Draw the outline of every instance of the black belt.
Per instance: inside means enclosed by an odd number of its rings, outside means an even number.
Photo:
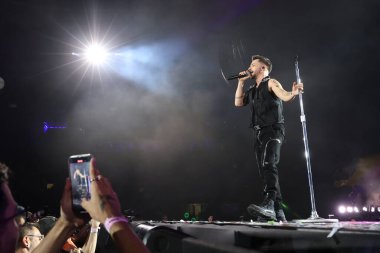
[[[281,123],[274,123],[274,124],[263,126],[257,125],[253,126],[253,129],[257,131],[260,130],[261,130],[268,127],[277,126],[284,125]]]

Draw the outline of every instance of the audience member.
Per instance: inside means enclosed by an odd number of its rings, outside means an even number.
[[[103,177],[95,167],[95,160],[91,159],[90,171],[91,185],[90,189],[91,193],[91,200],[82,200],[82,205],[94,220],[98,221],[104,225],[106,229],[110,234],[116,245],[122,253],[145,253],[149,251],[137,236],[129,225],[127,219],[122,215],[119,201],[116,194],[113,190],[111,185],[107,178]],[[72,210],[71,181],[67,178],[61,201],[61,215],[58,219],[53,227],[41,242],[38,247],[34,249],[33,253],[59,252],[66,241],[73,233],[75,229],[79,228],[85,223],[84,220],[76,216]],[[95,236],[90,236],[88,242],[92,242],[86,250],[95,249],[96,245],[96,241]],[[91,225],[95,228],[96,223]]]
[[[8,185],[8,178],[9,168],[4,164],[0,163],[0,253],[15,253],[15,246],[18,234],[18,226],[15,221],[15,217],[20,214],[17,208],[17,204],[13,197]]]
[[[16,244],[16,249],[15,253],[21,253],[34,252],[34,250],[40,243],[43,239],[44,237],[40,232],[36,224],[32,223],[25,223],[20,229]]]
[[[81,229],[76,232],[69,238],[68,239],[63,246],[62,250],[65,252],[71,252],[80,250],[80,252],[89,253],[94,253],[96,248],[100,222],[93,220],[92,220],[88,223],[81,227]]]
[[[48,233],[52,228],[55,224],[57,220],[57,218],[53,216],[47,215],[49,216],[42,217],[38,222],[39,228],[42,234],[46,236]]]
[[[17,213],[19,213],[19,215],[17,215],[14,219],[16,223],[19,227],[23,226],[26,222],[26,216],[24,207],[20,206],[17,206]]]
[[[0,180],[1,185],[0,198],[0,221],[1,225],[0,234],[0,253],[20,253],[24,252],[43,253],[59,253],[69,237],[70,239],[75,230],[80,228],[86,223],[83,219],[75,215],[72,209],[71,183],[67,177],[61,201],[61,214],[53,226],[44,238],[36,224],[27,223],[21,227],[18,234],[18,226],[15,221],[15,217],[20,214],[20,210],[17,209],[17,205],[8,186],[8,167],[0,163]],[[116,245],[122,253],[145,253],[149,251],[137,236],[129,225],[127,219],[122,215],[119,200],[110,183],[107,178],[103,177],[95,167],[95,161],[93,157],[90,164],[91,199],[82,199],[82,207],[88,212],[93,220],[90,221],[91,226],[89,235],[82,249],[74,248],[72,252],[94,253],[96,248],[98,231],[100,223],[102,223]]]

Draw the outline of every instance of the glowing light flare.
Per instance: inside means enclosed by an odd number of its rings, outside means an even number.
[[[340,214],[341,213],[346,213],[346,207],[344,206],[339,206],[338,210]]]
[[[95,65],[99,65],[105,62],[107,58],[108,54],[107,50],[102,46],[97,44],[92,44],[87,47],[84,54],[85,59],[90,63]]]

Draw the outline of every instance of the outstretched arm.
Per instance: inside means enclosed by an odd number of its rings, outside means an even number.
[[[297,95],[300,93],[300,90],[303,90],[303,83],[296,84],[296,82],[294,82],[292,87],[292,91],[289,92],[283,89],[282,85],[276,80],[274,79],[270,79],[268,84],[269,90],[274,92],[277,97],[286,102],[291,100]]]
[[[121,212],[120,203],[116,194],[107,178],[101,176],[99,171],[95,167],[94,157],[91,161],[90,170],[90,177],[92,182],[90,187],[91,195],[91,200],[82,199],[82,205],[84,209],[86,209],[92,218],[99,221],[104,224],[107,230],[115,243],[122,253],[148,253],[149,251],[134,232]]]
[[[96,249],[99,228],[100,222],[97,221],[92,219],[90,222],[91,224],[91,229],[86,241],[83,247],[82,246],[82,251],[85,253],[94,253]]]
[[[71,182],[67,178],[61,202],[61,215],[54,226],[47,235],[41,242],[33,251],[33,253],[41,253],[50,252],[48,253],[60,252],[63,245],[73,232],[75,228],[83,224],[85,222],[81,219],[77,218],[74,214],[72,210],[71,191]]]

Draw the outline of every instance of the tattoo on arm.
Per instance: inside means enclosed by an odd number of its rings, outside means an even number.
[[[277,80],[273,79],[270,79],[270,81],[272,81],[275,88],[280,88],[280,84]]]
[[[101,210],[104,211],[107,200],[108,201],[113,199],[111,196],[107,195],[105,196],[101,196],[100,207]]]
[[[287,96],[293,96],[292,92],[287,92],[289,91],[284,90],[278,81],[274,79],[271,80],[274,82],[276,88],[278,88],[282,95]]]
[[[283,90],[280,84],[277,80],[273,79],[272,80],[273,82],[275,87],[281,90]]]
[[[103,212],[104,211],[105,205],[105,201],[106,197],[102,196],[101,199],[100,204],[100,208]]]
[[[292,96],[292,92],[289,92],[283,89],[281,89],[281,93],[285,96]]]

